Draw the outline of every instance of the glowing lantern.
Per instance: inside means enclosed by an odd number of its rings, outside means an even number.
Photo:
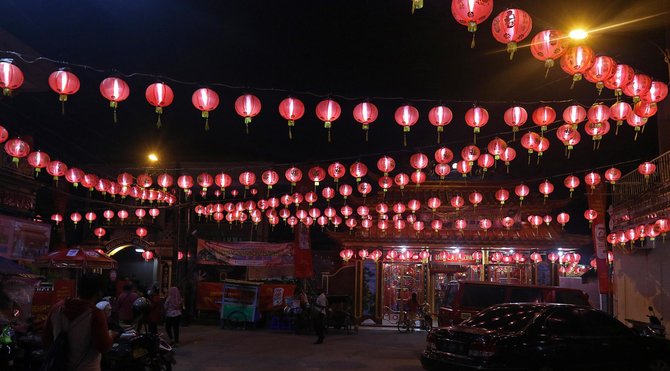
[[[463,177],[467,177],[467,175],[471,170],[472,166],[469,161],[464,160],[457,162],[457,171],[462,174]]]
[[[440,179],[443,180],[451,171],[451,166],[448,164],[437,164],[434,170],[436,175],[440,176]]]
[[[468,198],[469,198],[470,203],[472,203],[474,207],[477,207],[483,200],[483,195],[480,193],[476,191],[470,193]]]
[[[130,89],[127,83],[123,79],[116,77],[108,77],[102,81],[99,87],[101,95],[109,101],[109,105],[113,110],[113,119],[115,124],[117,121],[117,116],[116,111],[118,107],[118,103],[127,99],[130,93]]]
[[[455,208],[457,211],[461,209],[460,208],[464,206],[465,202],[463,198],[462,197],[457,195],[458,196],[453,196],[450,200],[450,202],[451,206]]]
[[[0,143],[2,143],[6,141],[8,139],[9,135],[8,131],[2,126],[0,126]],[[1,65],[1,61],[0,63]]]
[[[500,159],[505,162],[506,168],[507,166],[507,170],[509,173],[509,168],[510,162],[514,160],[516,157],[516,150],[510,146],[509,146],[504,149],[504,150],[502,154],[500,155]]]
[[[507,9],[497,15],[492,22],[492,30],[494,38],[498,41],[507,45],[507,52],[510,53],[510,60],[512,60],[517,48],[517,44],[528,36],[532,28],[532,19],[528,13],[519,9]]]
[[[381,258],[382,254],[383,254],[382,251],[378,250],[375,250],[370,253],[369,257],[376,262],[377,261]]]
[[[541,133],[543,133],[547,130],[547,126],[555,121],[556,116],[556,112],[552,107],[548,106],[541,106],[534,110],[532,115],[532,119],[535,124],[541,128]]]
[[[328,131],[328,142],[332,141],[331,140],[331,128],[332,122],[338,119],[341,113],[341,109],[338,103],[331,99],[327,99],[318,103],[316,107],[316,114],[319,119],[324,122],[324,126]]]
[[[537,133],[531,132],[527,132],[522,136],[521,141],[522,146],[526,149],[527,149],[529,154],[532,154],[537,147],[538,144],[541,138]]]
[[[567,42],[565,42],[565,37],[559,30],[544,30],[535,35],[531,41],[530,48],[532,55],[537,59],[545,62],[546,71],[545,76],[546,77],[550,68],[554,67],[554,61],[562,56],[567,51]]]
[[[372,191],[372,187],[370,183],[365,182],[361,182],[357,187],[358,192],[360,192],[364,199]],[[417,185],[419,184],[418,182]]]
[[[393,205],[393,212],[397,214],[401,214],[406,211],[406,207],[402,202],[398,202]]]
[[[495,160],[499,160],[502,154],[507,147],[507,143],[502,139],[497,137],[492,140],[489,143],[487,147],[488,152],[493,156]]]
[[[197,176],[196,180],[197,182],[204,192],[206,192],[209,187],[214,183],[214,179],[210,174],[206,173],[202,173]]]
[[[626,120],[632,111],[632,106],[628,103],[623,101],[619,101],[615,103],[610,107],[610,115],[612,119],[617,120],[617,125],[615,134],[618,134],[618,128],[622,125],[624,120]]]
[[[525,197],[529,195],[530,190],[528,186],[524,184],[520,184],[515,187],[515,193],[519,198],[520,202],[520,206],[521,206]]]
[[[358,256],[362,259],[364,260],[365,259],[369,256],[369,254],[368,250],[364,249],[358,251]]]
[[[569,48],[561,58],[561,68],[568,74],[573,76],[573,81],[571,86],[571,90],[574,86],[575,82],[580,81],[584,73],[585,73],[590,69],[594,62],[594,51],[585,45],[577,45]]]
[[[353,191],[352,187],[348,184],[341,184],[338,190],[340,194],[346,202],[346,199],[351,195]]]
[[[103,217],[108,221],[106,222],[110,222],[113,217],[114,217],[115,213],[111,210],[105,210],[103,213]]]
[[[394,228],[398,231],[404,230],[406,226],[406,222],[405,221],[401,219],[398,219],[394,221]]]
[[[564,180],[564,186],[570,190],[570,197],[572,197],[572,195],[576,187],[577,188],[580,184],[580,182],[579,178],[573,175],[568,175]]]
[[[394,159],[388,156],[382,156],[377,162],[377,167],[380,171],[384,173],[384,176],[388,176],[389,173],[394,170],[396,164]]]
[[[244,118],[244,122],[245,126],[246,134],[249,134],[249,125],[252,121],[253,117],[257,116],[261,110],[261,103],[259,99],[255,96],[251,94],[245,94],[238,97],[235,102],[235,107],[236,113],[240,116]]]
[[[637,116],[642,117],[640,118],[646,119],[655,115],[658,110],[658,106],[654,103],[649,102],[640,100],[635,104],[633,110]]]
[[[389,209],[387,204],[383,203],[378,203],[380,204],[377,204],[375,209],[379,215],[387,213]]]
[[[184,253],[182,251],[178,251],[177,256],[179,261],[183,260],[184,256]]]
[[[304,114],[305,109],[304,104],[300,100],[296,98],[288,97],[281,101],[279,107],[279,112],[282,117],[287,120],[288,124],[289,134],[289,139],[292,139],[292,129],[295,125],[295,121],[301,118]]]
[[[285,175],[286,179],[290,182],[292,187],[294,187],[302,178],[302,172],[299,168],[295,167],[291,167],[285,171]]]
[[[423,221],[417,220],[419,221],[414,221],[412,224],[412,228],[417,232],[417,236],[425,227],[425,225]]]
[[[51,215],[51,220],[55,222],[57,226],[60,222],[64,221],[63,220],[63,216],[60,214],[56,213]]]
[[[590,107],[587,113],[587,116],[590,122],[595,123],[603,123],[609,119],[610,113],[609,107],[603,104],[595,104]]]
[[[564,109],[562,116],[564,121],[568,124],[574,129],[576,129],[578,124],[582,122],[586,119],[587,112],[583,106],[577,105],[572,105]]]
[[[413,172],[410,177],[411,181],[416,184],[417,188],[418,186],[426,181],[426,175],[423,171],[418,170],[414,172]]]
[[[319,186],[321,180],[325,179],[326,174],[326,171],[322,168],[318,166],[314,166],[308,170],[308,177],[312,182],[313,180],[315,188]]]
[[[268,194],[269,196],[269,190],[272,189],[275,184],[277,184],[279,177],[278,173],[272,170],[265,170],[261,175],[262,182],[267,185]]]
[[[649,91],[642,97],[643,100],[654,104],[663,101],[667,97],[668,93],[668,84],[658,81],[652,81],[650,85]]]
[[[382,232],[383,233],[389,228],[389,224],[388,220],[379,220],[377,224],[378,230],[379,228]]]
[[[605,81],[612,77],[616,71],[617,64],[611,57],[605,56],[599,56],[595,57],[593,65],[586,71],[585,76],[587,80],[595,84],[599,95],[601,94],[602,90],[605,85]]]
[[[621,177],[622,174],[620,170],[614,167],[607,169],[604,174],[605,179],[610,182],[610,184],[614,185]]]
[[[467,110],[465,116],[465,120],[467,125],[473,128],[474,136],[474,143],[476,143],[476,134],[480,132],[480,129],[488,123],[489,117],[488,111],[484,108],[475,106]]]
[[[614,90],[615,94],[617,97],[621,95],[624,88],[633,80],[634,76],[634,72],[633,68],[627,65],[623,64],[617,64],[614,72],[609,79],[605,81],[605,86],[609,89]]]
[[[117,213],[117,218],[118,216],[119,220],[120,218],[122,223],[127,219],[129,215],[128,211],[124,210],[119,210]]]
[[[341,207],[340,212],[345,218],[346,219],[347,219],[353,214],[353,210],[350,206],[346,205],[345,205]],[[304,210],[299,210],[297,211],[301,211],[305,212]],[[297,214],[296,214],[299,218],[301,216]]]
[[[509,191],[503,188],[501,188],[495,192],[495,197],[497,201],[499,201],[501,206],[504,205],[505,201],[509,198]]]
[[[551,183],[547,180],[543,181],[545,182],[540,183],[539,187],[539,191],[543,194],[545,199],[549,197],[549,195],[553,192],[554,188],[553,184]]]
[[[577,130],[570,125],[566,124],[560,126],[556,131],[556,135],[559,140],[564,144],[565,148],[565,156],[568,157],[570,152],[573,148],[570,144],[571,140],[573,140],[578,134]]]
[[[149,211],[149,215],[154,219],[159,215],[160,215],[160,210],[156,208],[151,208]]]
[[[629,126],[633,127],[635,132],[635,135],[634,140],[636,140],[639,132],[643,129],[648,119],[639,116],[633,111],[631,111],[628,116],[626,120]]]
[[[430,257],[430,253],[426,250],[421,250],[423,251],[419,252],[419,257],[424,263],[428,262],[428,261]]]
[[[608,121],[606,121],[599,123],[589,121],[584,125],[584,130],[587,134],[591,136],[594,144],[594,150],[599,148],[600,141],[604,135],[608,133],[610,129],[610,125]]]
[[[59,100],[62,104],[62,112],[64,115],[64,104],[67,100],[68,96],[77,92],[80,87],[80,81],[76,75],[64,69],[56,70],[49,76],[48,81],[50,88],[54,91],[59,94]]]
[[[651,79],[649,76],[642,74],[634,74],[631,82],[623,88],[623,93],[628,96],[633,97],[633,102],[636,103],[640,100],[640,97],[645,95],[649,90],[651,86]]]
[[[435,161],[439,164],[446,164],[450,163],[453,159],[454,156],[453,153],[449,148],[445,147],[441,147],[436,150],[434,154]]]
[[[155,107],[155,111],[157,115],[157,126],[159,129],[162,125],[161,116],[163,112],[163,108],[169,106],[173,102],[174,98],[174,94],[171,88],[165,83],[159,82],[160,83],[155,83],[148,86],[145,92],[145,97],[150,104]]]
[[[335,194],[335,190],[333,188],[329,187],[326,187],[322,189],[322,196],[327,200],[328,204],[333,197],[334,199]]]
[[[23,73],[20,68],[13,64],[11,59],[4,59],[0,61],[0,86],[3,90],[3,95],[7,96],[11,95],[12,90],[19,88],[24,82],[24,77]]]
[[[491,262],[499,262],[501,261],[503,257],[502,253],[498,252],[496,252],[492,254],[491,253],[490,258]]]
[[[427,167],[428,163],[428,156],[422,153],[416,153],[410,156],[410,163],[413,168],[417,171],[419,171]]]
[[[538,153],[538,165],[539,163],[540,158],[546,150],[550,147],[550,143],[547,137],[541,137],[539,142],[537,143],[537,147],[536,149]]]
[[[358,104],[354,107],[353,114],[355,120],[361,124],[362,124],[362,128],[365,132],[366,143],[368,138],[369,125],[377,119],[378,115],[378,110],[376,106],[372,103],[368,102],[363,102]]]
[[[141,256],[146,260],[144,261],[148,261],[153,259],[154,255],[152,251],[147,251],[149,250],[142,252]]]
[[[441,105],[433,107],[429,112],[428,115],[429,122],[436,127],[437,133],[437,143],[440,143],[441,139],[441,134],[444,130],[444,127],[450,123],[453,117],[452,111],[448,107]]]
[[[613,263],[614,257],[613,253],[612,251],[608,251],[607,254],[607,260],[610,265]]]
[[[421,206],[421,202],[415,199],[409,200],[407,206],[412,213],[414,213],[419,210]]]
[[[401,190],[409,183],[410,178],[407,174],[403,173],[400,173],[395,176],[394,181],[396,185],[398,185]]]
[[[70,218],[75,225],[75,227],[80,220],[81,222],[82,217],[80,213],[76,212],[72,212],[74,213],[71,213]]]
[[[493,8],[493,0],[452,0],[451,10],[452,14],[456,21],[462,25],[467,26],[468,31],[472,33],[471,49],[475,47],[475,33],[477,29],[477,24],[480,24],[484,21],[491,15]]]
[[[437,233],[442,229],[443,225],[442,221],[438,219],[436,219],[431,221],[431,228]]]
[[[166,173],[162,173],[157,176],[157,181],[156,179],[157,184],[163,188],[163,191],[167,191],[167,187],[168,188],[172,186],[174,181],[172,176]],[[217,177],[219,176],[218,174]]]
[[[653,175],[656,171],[656,165],[650,162],[644,162],[638,166],[638,172],[645,177],[645,182],[647,182],[651,175]]]
[[[42,168],[45,168],[50,161],[49,155],[44,152],[39,151],[32,152],[27,156],[27,160],[30,165],[35,169],[36,177],[40,173]]]
[[[86,213],[85,214],[85,218],[89,223],[89,225],[93,223],[97,218],[97,216],[94,212],[90,211]]]
[[[543,222],[543,218],[541,216],[537,215],[529,215],[528,218],[529,223],[535,228],[537,229]]]
[[[307,201],[310,207],[312,204],[318,200],[318,196],[315,192],[311,191],[310,191],[305,194],[305,201]],[[260,209],[260,206],[259,207]]]
[[[474,145],[468,145],[462,149],[461,154],[462,158],[469,163],[470,167],[479,157],[481,152],[480,151],[478,147]]]
[[[589,221],[589,226],[591,226],[593,221],[598,217],[598,212],[595,210],[591,209],[587,209],[584,213],[584,217]]]
[[[378,183],[380,187],[381,188],[382,188],[385,193],[391,188],[394,182],[394,180],[387,176],[383,176],[379,178]]]
[[[549,226],[553,219],[550,215],[545,215],[543,218],[543,220],[547,226]]]
[[[240,174],[238,179],[241,185],[242,184],[245,188],[245,193],[244,197],[246,197],[246,192],[249,188],[255,184],[256,180],[256,176],[253,172],[247,171],[245,171]]]
[[[104,228],[100,227],[93,229],[93,233],[99,240],[106,235],[106,231]]]
[[[48,173],[53,176],[54,181],[58,182],[59,177],[64,176],[68,168],[67,165],[62,162],[57,160],[52,160],[54,161],[50,161],[46,168]]]
[[[30,147],[28,143],[19,138],[14,138],[6,141],[4,148],[7,154],[12,155],[12,162],[16,164],[17,168],[19,163],[19,159],[27,156],[30,151]]]
[[[487,153],[488,154],[482,154],[478,159],[478,166],[482,168],[483,172],[487,172],[488,168],[490,168],[495,164],[495,160],[493,156]]]
[[[552,264],[559,260],[559,256],[555,253],[552,252],[547,255],[547,258]]]
[[[192,102],[195,108],[201,111],[202,118],[205,118],[205,130],[209,130],[208,117],[209,119],[209,112],[212,111],[218,107],[220,100],[218,94],[214,90],[207,88],[200,88],[193,93],[192,98]]]
[[[509,217],[505,217],[501,219],[501,224],[508,230],[513,226],[515,222],[513,218]]]
[[[456,219],[454,222],[454,227],[461,232],[467,227],[467,221],[464,219]]]
[[[367,174],[368,170],[367,166],[363,163],[358,161],[354,163],[349,167],[349,171],[352,177],[356,178],[357,183],[361,181],[362,177],[363,177]]]
[[[417,122],[419,117],[419,113],[417,109],[410,105],[404,105],[396,109],[394,117],[397,124],[403,127],[403,143],[405,147],[407,145],[406,138],[406,133],[410,132],[410,128]]]
[[[592,190],[596,188],[596,186],[600,184],[601,180],[601,176],[597,173],[595,172],[591,172],[586,174],[584,180],[586,184],[590,186]]]

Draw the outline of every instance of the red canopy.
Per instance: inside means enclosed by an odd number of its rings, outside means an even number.
[[[91,268],[114,269],[118,268],[118,263],[113,259],[95,250],[86,250],[79,248],[68,248],[56,251],[44,256],[38,257],[35,262],[39,266],[43,266],[55,268]]]

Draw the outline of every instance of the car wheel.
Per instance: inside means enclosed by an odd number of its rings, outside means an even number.
[[[650,371],[670,371],[670,363],[668,360],[660,359],[654,359],[648,363],[647,369]]]

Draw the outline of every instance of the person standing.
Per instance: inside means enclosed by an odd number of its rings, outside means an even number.
[[[179,342],[179,334],[180,320],[182,315],[183,301],[178,288],[173,286],[169,288],[165,302],[166,317],[165,322],[166,331],[172,345],[176,346]]]
[[[78,297],[73,299],[66,299],[58,303],[51,309],[44,328],[43,339],[45,346],[49,347],[62,330],[67,332],[69,354],[68,355],[68,370],[83,371],[101,371],[101,354],[109,350],[112,345],[112,340],[118,334],[108,330],[106,314],[95,306],[102,295],[102,279],[100,275],[87,273],[80,278],[78,284]]]
[[[154,285],[148,292],[148,296],[150,303],[150,307],[148,316],[147,320],[150,333],[158,334],[158,324],[163,321],[164,306],[160,297],[158,287]]]
[[[314,322],[315,331],[317,335],[317,339],[313,344],[322,344],[324,340],[325,334],[325,328],[326,310],[328,303],[327,298],[324,291],[321,290],[320,294],[317,298],[314,305],[314,311],[315,315]]]
[[[139,297],[138,293],[133,292],[133,285],[131,284],[124,285],[122,293],[118,297],[115,303],[115,310],[118,315],[118,319],[122,325],[133,325],[134,314],[133,311],[133,305]]]

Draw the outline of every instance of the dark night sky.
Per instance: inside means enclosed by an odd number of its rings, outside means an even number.
[[[410,0],[264,1],[59,1],[7,0],[3,6],[0,49],[22,52],[28,61],[40,56],[95,68],[70,67],[82,80],[82,89],[68,101],[65,116],[61,116],[57,95],[48,89],[47,75],[63,64],[41,60],[30,63],[15,61],[25,71],[27,83],[13,98],[0,100],[0,121],[13,134],[32,135],[37,146],[75,166],[109,163],[142,165],[147,150],[156,147],[166,161],[226,162],[240,160],[311,164],[339,158],[362,158],[371,166],[380,153],[406,152],[404,158],[419,148],[430,154],[436,149],[434,128],[425,120],[428,109],[440,100],[452,107],[455,119],[446,129],[444,141],[456,152],[472,141],[472,130],[463,123],[464,111],[475,102],[499,101],[481,104],[491,112],[491,121],[481,132],[484,139],[509,130],[502,120],[502,112],[514,102],[575,99],[586,106],[612,95],[607,89],[599,99],[592,84],[582,81],[571,91],[569,77],[556,66],[545,80],[543,63],[534,59],[527,48],[522,48],[511,62],[503,48],[491,35],[491,19],[506,7],[520,7],[533,16],[533,34],[550,27],[566,30],[577,24],[596,28],[662,12],[667,1],[558,0],[528,1],[497,1],[492,16],[478,28],[476,49],[469,49],[470,35],[451,15],[449,0],[425,0],[425,8],[410,14]],[[617,138],[610,132],[597,152],[592,151],[590,138],[582,133],[582,142],[569,161],[563,158],[563,148],[551,133],[552,147],[540,166],[528,166],[517,142],[519,175],[547,176],[634,159],[651,159],[657,152],[655,120],[651,120],[649,129],[634,143],[632,129],[625,126]],[[594,34],[587,43],[597,52],[611,56],[665,82],[668,70],[656,46],[665,44],[663,22],[668,14]],[[98,90],[98,83],[115,70],[125,75],[131,87],[131,97],[119,106],[119,123],[112,124],[112,114]],[[165,110],[163,129],[156,130],[153,110],[144,99],[144,88],[161,77],[175,89],[175,102]],[[210,116],[211,131],[205,133],[202,120],[190,101],[191,92],[203,84],[218,91],[223,102]],[[260,115],[251,125],[251,135],[245,136],[242,120],[233,110],[234,99],[247,90],[259,96],[264,105]],[[306,116],[297,122],[294,141],[288,141],[286,123],[277,113],[278,102],[290,93],[306,102]],[[333,124],[333,143],[327,143],[325,130],[314,114],[315,103],[331,94],[342,104],[343,116]],[[380,107],[380,117],[370,130],[370,143],[363,142],[363,133],[350,114],[354,105],[368,97]],[[418,107],[422,117],[410,134],[408,147],[402,148],[402,130],[393,120],[393,110],[408,101]],[[567,104],[555,104],[559,116]],[[529,114],[538,104],[527,104]]]

